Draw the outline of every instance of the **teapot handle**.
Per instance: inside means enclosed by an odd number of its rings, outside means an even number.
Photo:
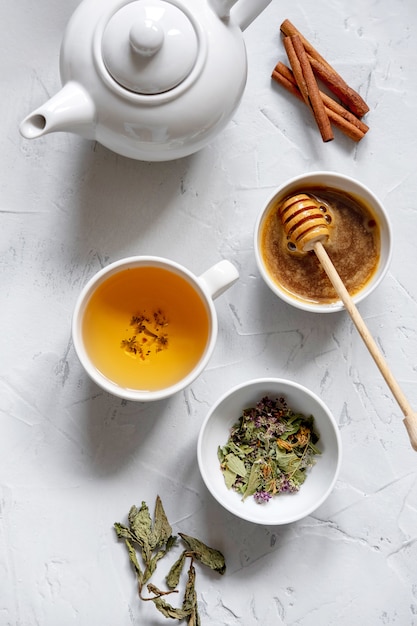
[[[214,11],[221,19],[230,17],[230,11],[233,6],[238,0],[209,0],[209,3]]]
[[[252,22],[266,7],[272,0],[209,0],[211,6],[215,13],[222,19],[227,18],[231,16],[234,22],[240,27],[243,32]]]
[[[231,12],[231,16],[234,22],[238,24],[243,32],[265,8],[270,4],[271,0],[239,0]]]

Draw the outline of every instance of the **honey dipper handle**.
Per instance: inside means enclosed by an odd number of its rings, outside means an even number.
[[[345,286],[321,242],[317,242],[313,248],[322,266],[360,334],[369,351],[401,409],[405,417],[404,424],[407,430],[413,449],[417,451],[417,413],[414,412],[389,368],[384,358]]]

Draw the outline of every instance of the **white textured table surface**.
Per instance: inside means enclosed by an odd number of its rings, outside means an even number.
[[[174,529],[196,536],[224,552],[228,570],[223,578],[199,569],[197,579],[202,624],[215,626],[336,625],[417,624],[417,453],[411,449],[398,407],[346,313],[322,316],[303,313],[277,301],[259,277],[253,254],[252,233],[258,211],[277,185],[302,172],[325,168],[350,175],[369,185],[385,204],[392,220],[394,240],[393,260],[388,276],[360,310],[412,405],[417,408],[417,204],[416,200],[417,4],[412,0],[342,0],[307,2],[275,0],[245,32],[249,66],[248,82],[240,108],[225,130],[201,153],[175,162],[152,164],[125,159],[92,142],[67,134],[55,134],[30,142],[18,135],[19,121],[59,88],[58,56],[63,30],[78,2],[3,0],[0,6],[0,62],[2,138],[0,160],[1,277],[0,462],[0,626],[155,625],[168,623],[149,603],[140,603],[124,548],[117,542],[112,525],[125,519],[130,506],[145,500],[151,508],[159,493]],[[166,255],[200,273],[224,256],[239,266],[241,280],[216,302],[220,327],[217,348],[205,373],[183,393],[167,401],[144,405],[123,402],[106,394],[87,379],[75,355],[70,338],[71,315],[77,294],[90,276],[108,262],[135,253]],[[207,491],[197,470],[196,445],[199,428],[211,404],[228,388],[247,379],[266,375],[294,379],[311,388],[330,406],[340,426],[344,452],[340,477],[328,501],[307,519],[284,527],[262,527],[239,521],[219,507]],[[323,144],[306,108],[269,80],[274,63],[285,58],[278,25],[288,17],[368,101],[370,132],[358,146],[338,133],[334,142]]]

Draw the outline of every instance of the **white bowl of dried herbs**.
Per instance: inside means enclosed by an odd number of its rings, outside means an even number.
[[[309,515],[325,501],[335,485],[341,464],[341,439],[337,423],[329,409],[317,395],[299,383],[279,378],[262,378],[248,381],[233,388],[222,396],[212,408],[204,421],[199,434],[197,452],[200,471],[208,490],[225,509],[244,520],[265,525],[279,525],[293,522]]]

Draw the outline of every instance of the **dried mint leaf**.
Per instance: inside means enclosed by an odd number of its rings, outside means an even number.
[[[131,530],[137,542],[141,547],[144,561],[148,562],[150,558],[152,550],[150,544],[152,521],[150,516],[148,506],[143,501],[140,510],[134,504],[130,510],[128,516]]]
[[[152,598],[152,600],[156,607],[165,617],[170,618],[181,620],[187,618],[190,614],[190,612],[185,610],[182,608],[176,608],[172,606],[168,603],[161,597],[157,596],[158,597]]]
[[[170,536],[167,541],[164,549],[159,550],[156,554],[153,555],[149,561],[144,582],[147,582],[156,569],[157,563],[160,559],[164,557],[167,552],[176,544],[176,536]]]
[[[178,533],[189,547],[192,552],[194,557],[205,565],[223,575],[226,569],[225,560],[223,554],[216,549],[211,548],[199,540],[183,533]]]
[[[166,583],[170,589],[175,589],[179,583],[180,577],[185,563],[186,557],[186,552],[184,551],[177,560],[172,566],[166,578]]]
[[[118,538],[122,538],[127,539],[133,541],[135,541],[135,539],[131,532],[127,527],[122,524],[118,523],[115,523],[114,525],[116,532]]]
[[[259,462],[255,462],[252,466],[251,469],[246,487],[244,493],[243,499],[249,496],[254,494],[258,489],[261,483],[261,466]]]
[[[191,624],[196,626],[200,624],[200,620],[198,610],[197,597],[195,587],[195,569],[191,561],[190,567],[188,571],[188,579],[187,581],[184,595],[183,606],[182,608],[187,611],[189,610],[188,624]]]
[[[224,480],[227,488],[231,489],[235,483],[237,476],[237,474],[233,472],[227,467],[223,468],[225,469],[222,468]]]
[[[245,477],[247,473],[246,467],[243,461],[239,457],[232,453],[230,453],[225,456],[224,462],[228,470],[242,477]]]
[[[188,626],[201,626],[200,616],[199,615],[197,605],[196,605],[191,613],[188,618]]]
[[[128,539],[126,539],[125,542],[128,550],[129,558],[135,570],[139,583],[142,584],[143,582],[143,573],[138,561],[137,558],[136,552],[134,548]]]
[[[183,609],[191,612],[194,608],[197,602],[197,599],[195,589],[195,569],[191,562],[188,572],[188,577],[185,590],[183,604]]]
[[[147,583],[147,591],[154,597],[143,597],[142,592],[144,587],[154,572],[158,563],[176,543],[176,537],[172,535],[172,530],[158,495],[155,505],[154,522],[152,522],[147,505],[143,501],[140,509],[133,505],[128,514],[129,528],[122,524],[115,522],[114,527],[118,538],[123,539],[127,549],[130,561],[135,571],[138,581],[139,597],[143,600],[152,601],[157,609],[166,617],[180,620],[187,619],[188,626],[201,626],[198,610],[197,596],[195,586],[195,569],[193,563],[194,558],[222,575],[226,568],[223,555],[217,550],[210,548],[199,540],[184,534],[180,534],[187,547],[171,568],[166,578],[169,590],[164,592],[151,583]],[[190,566],[182,604],[181,608],[175,608],[165,601],[162,596],[178,592],[177,587],[186,558],[191,558]],[[138,554],[140,554],[144,563],[144,570],[139,563]]]
[[[152,549],[160,547],[168,541],[172,534],[172,529],[169,523],[164,509],[160,497],[157,496],[155,505],[154,518],[154,522],[150,536],[150,545]]]
[[[276,458],[277,464],[280,470],[285,473],[290,473],[295,472],[299,465],[300,460],[298,456],[293,452],[288,452],[282,451],[277,447],[276,454]]]

